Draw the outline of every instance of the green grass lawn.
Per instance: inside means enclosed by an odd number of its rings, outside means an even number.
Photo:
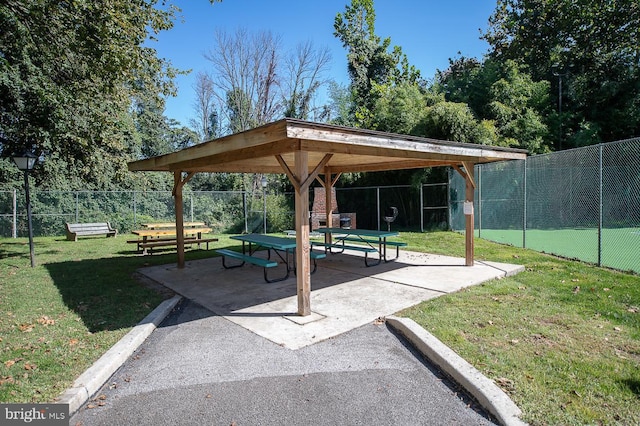
[[[141,284],[136,280],[135,270],[146,265],[176,263],[176,252],[143,256],[134,253],[135,245],[125,243],[134,236],[121,235],[116,238],[81,238],[76,242],[66,241],[64,237],[35,238],[36,268],[30,268],[27,239],[0,239],[0,402],[40,402],[51,401],[72,384],[77,377],[162,301],[164,295]],[[214,256],[213,248],[230,244],[228,238],[220,236],[220,241],[210,245],[210,251],[198,250],[187,251],[186,259]]]
[[[523,410],[525,420],[534,425],[557,424],[640,424],[640,277],[476,239],[476,258],[526,265],[526,271],[510,278],[493,281],[423,303],[401,313],[417,321],[503,388]],[[64,241],[64,237],[35,238],[36,268],[29,268],[29,252],[26,239],[0,239],[0,402],[51,402],[90,365],[161,302],[163,295],[136,280],[135,269],[154,264],[176,263],[175,252],[145,256],[135,255],[125,235],[114,238],[85,238],[75,242]],[[409,243],[408,250],[464,256],[464,236],[451,232],[402,233],[400,238]],[[187,260],[214,256],[213,248],[239,245],[225,236],[219,236],[220,240],[208,250],[187,251]]]
[[[476,239],[476,258],[525,265],[526,271],[512,277],[493,281],[425,302],[400,314],[415,320],[501,386],[524,412],[524,420],[533,425],[604,424],[640,425],[640,277],[511,247]],[[463,235],[443,232],[426,234],[402,234],[403,239],[410,242],[408,250],[425,251],[463,257]]]

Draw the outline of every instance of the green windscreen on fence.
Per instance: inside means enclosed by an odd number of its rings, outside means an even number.
[[[476,235],[494,241],[577,259],[617,269],[640,272],[640,159],[640,138],[530,157],[526,160],[476,165],[475,222]],[[464,230],[464,218],[462,211],[465,184],[463,179],[453,171],[450,175],[451,207],[451,227],[455,230]]]

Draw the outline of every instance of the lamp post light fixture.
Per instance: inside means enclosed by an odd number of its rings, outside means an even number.
[[[31,210],[28,175],[35,165],[38,157],[34,153],[27,151],[21,155],[12,156],[12,159],[18,168],[20,170],[24,172],[24,181],[26,202],[28,225],[29,242],[31,267],[35,267],[35,260],[33,240],[32,215]]]
[[[263,191],[263,234],[266,234],[267,227],[266,206],[266,194],[267,180],[266,176],[263,175],[261,179],[261,184]]]

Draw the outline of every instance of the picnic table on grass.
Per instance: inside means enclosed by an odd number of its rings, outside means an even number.
[[[243,235],[231,236],[230,239],[242,241],[242,253],[227,249],[220,249],[215,251],[223,256],[222,262],[225,269],[231,269],[243,266],[247,262],[263,267],[265,281],[270,283],[284,280],[288,278],[291,270],[295,271],[295,257],[294,252],[296,248],[296,241],[292,239],[262,234],[247,234]],[[278,262],[271,259],[271,251],[273,251],[283,263],[286,270],[284,276],[274,279],[268,279],[267,269],[278,266]],[[323,253],[310,251],[310,256],[314,263],[313,274],[317,268],[316,260],[327,256]],[[267,258],[257,257],[253,254],[260,249],[267,249]],[[227,265],[225,258],[233,258],[241,261],[241,263],[234,265]]]
[[[177,246],[177,233],[174,223],[160,223],[156,224],[141,224],[142,229],[130,231],[139,238],[135,240],[129,240],[126,242],[137,244],[138,251],[142,251],[144,255],[148,254],[147,250],[153,251],[154,248],[163,247]],[[210,242],[214,242],[219,240],[216,238],[203,238],[203,234],[211,233],[212,229],[205,226],[203,222],[186,222],[184,225],[184,244],[197,244],[199,248],[201,243],[206,243],[207,250]]]
[[[341,253],[347,250],[359,251],[365,253],[365,266],[374,266],[380,264],[382,260],[388,262],[397,259],[399,252],[399,248],[407,245],[407,243],[398,241],[390,241],[386,238],[398,236],[400,233],[393,231],[383,231],[360,229],[330,228],[318,228],[316,231],[329,236],[325,242],[312,242],[312,246],[317,246],[324,247],[325,252],[336,253]],[[396,247],[396,257],[392,259],[387,259],[387,246]],[[378,260],[374,263],[369,263],[368,258],[368,253],[378,253]],[[346,242],[353,243],[357,243],[347,245]],[[339,251],[332,251],[332,249],[338,249]],[[331,239],[335,237],[335,242]]]

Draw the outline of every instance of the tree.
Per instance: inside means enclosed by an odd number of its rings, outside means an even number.
[[[277,73],[280,57],[280,37],[266,31],[252,33],[240,27],[233,35],[221,30],[216,32],[215,45],[205,56],[211,63],[213,68],[210,74],[214,93],[226,132],[234,133],[256,127],[274,120],[282,112],[279,100]]]
[[[562,116],[550,117],[557,123],[556,132],[557,147],[571,147],[597,140],[613,140],[634,136],[640,133],[640,113],[637,106],[640,102],[640,34],[640,3],[633,0],[611,1],[585,0],[499,0],[495,11],[489,20],[489,28],[483,36],[491,45],[490,56],[500,62],[510,59],[527,65],[534,81],[546,80],[553,83],[552,93],[555,100],[554,105],[559,105],[560,98],[564,98]],[[560,80],[564,90],[560,91]]]
[[[201,141],[207,141],[215,138],[220,135],[220,131],[218,119],[218,114],[215,103],[215,91],[213,82],[210,76],[203,72],[196,73],[196,81],[193,88],[196,94],[196,99],[194,103],[194,108],[197,118],[190,120],[190,125],[198,134]]]
[[[328,82],[325,74],[332,59],[328,48],[315,49],[312,42],[308,41],[298,45],[293,53],[289,55],[286,61],[286,69],[285,74],[290,78],[285,83],[285,90],[283,94],[284,116],[293,118],[323,120],[322,110],[315,109],[312,102],[319,89]]]
[[[445,94],[447,101],[467,104],[476,118],[480,120],[479,126],[472,132],[473,136],[470,141],[481,143],[523,148],[532,153],[545,152],[551,144],[549,140],[549,130],[548,118],[550,105],[549,98],[549,85],[547,81],[534,82],[532,78],[526,71],[526,67],[511,60],[500,62],[490,58],[481,63],[475,60],[461,58],[451,62],[448,70],[438,72],[437,89]]]
[[[409,65],[408,59],[400,47],[396,46],[390,51],[391,39],[387,38],[383,40],[375,34],[375,11],[373,5],[373,0],[352,0],[351,5],[347,5],[344,14],[337,13],[334,23],[334,35],[339,38],[347,50],[348,70],[353,103],[349,118],[345,120],[357,126],[368,128],[375,128],[375,121],[373,115],[373,111],[376,101],[384,90],[374,90],[374,84],[378,87],[404,83],[415,84],[420,83],[420,72],[414,67]]]
[[[155,50],[144,45],[148,37],[172,26],[175,8],[156,7],[159,1],[132,2],[123,0],[105,1],[78,0],[71,2],[48,0],[6,0],[0,6],[0,102],[0,133],[3,139],[1,148],[4,156],[29,148],[49,153],[44,167],[38,170],[37,179],[52,184],[68,182],[66,187],[111,187],[126,175],[126,162],[136,140],[134,123],[130,115],[131,101],[140,91],[160,97],[172,94],[174,90],[172,81],[177,72],[169,63],[158,57]]]

